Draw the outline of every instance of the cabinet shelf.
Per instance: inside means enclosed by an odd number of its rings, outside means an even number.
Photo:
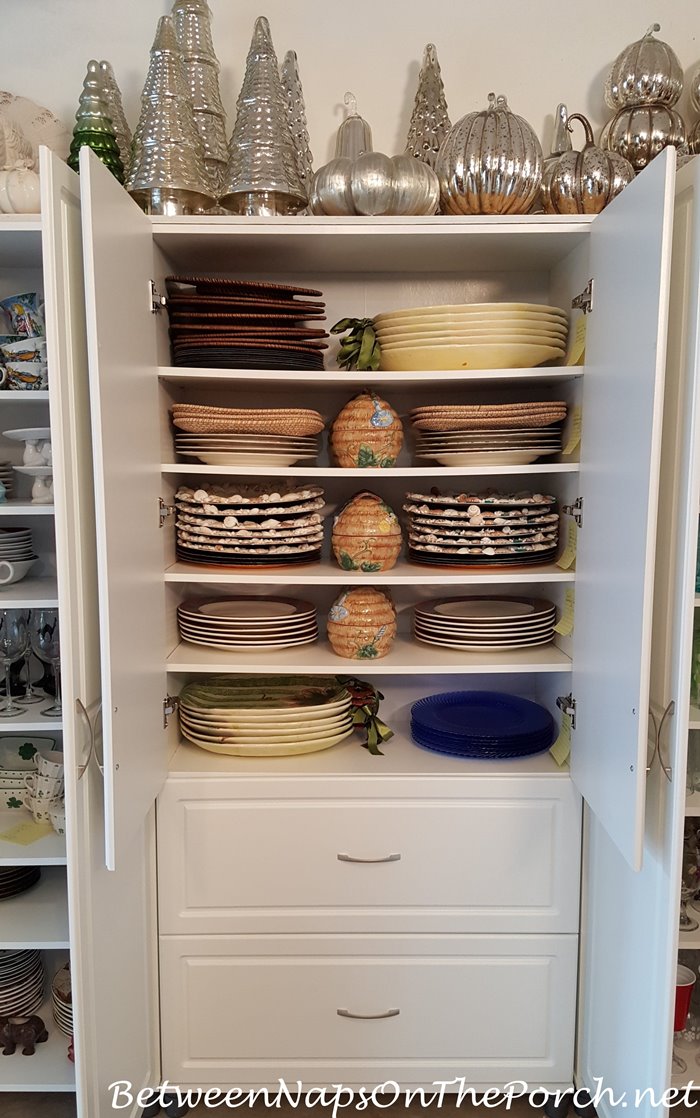
[[[56,578],[50,578],[28,578],[4,587],[0,587],[0,608],[58,608],[58,590]]]
[[[270,585],[373,585],[436,586],[460,587],[465,586],[554,583],[570,583],[575,581],[576,571],[563,570],[553,563],[535,567],[474,571],[467,568],[447,571],[439,567],[422,566],[400,559],[391,570],[374,573],[370,576],[362,572],[343,571],[332,559],[325,559],[305,567],[287,567],[252,569],[223,568],[180,562],[176,562],[167,567],[164,576],[166,582],[217,585],[234,584],[254,586]]]
[[[54,516],[54,506],[51,504],[36,504],[29,501],[14,500],[10,500],[0,504],[0,516],[37,516],[39,515]]]
[[[530,215],[511,217],[295,217],[258,218],[229,216],[215,217],[151,218],[153,241],[167,254],[170,266],[175,270],[230,272],[233,264],[237,273],[252,272],[258,275],[308,272],[327,273],[376,273],[378,260],[385,272],[453,272],[549,269],[587,239],[594,216]]]
[[[158,369],[160,379],[164,382],[188,386],[225,387],[227,383],[242,386],[258,387],[262,385],[298,387],[319,387],[336,388],[341,391],[350,388],[374,388],[381,386],[400,388],[423,385],[430,388],[460,385],[474,387],[494,383],[499,386],[538,385],[544,387],[548,384],[575,380],[582,376],[584,370],[579,367],[560,367],[517,369],[392,372],[368,373],[330,369],[318,371],[261,370],[193,368],[179,368],[163,366]]]
[[[1,214],[0,219],[0,241],[3,268],[7,270],[19,268],[23,269],[39,267],[42,261],[42,241],[41,214]]]
[[[448,467],[440,466],[376,468],[355,469],[324,466],[305,466],[302,462],[292,467],[228,466],[211,466],[203,464],[163,463],[160,468],[163,474],[216,476],[275,477],[291,477],[360,479],[367,480],[400,478],[415,479],[430,479],[434,484],[444,477],[482,477],[523,475],[529,477],[535,475],[572,474],[579,472],[579,462],[539,464],[523,466],[472,466]]]
[[[26,403],[30,402],[39,403],[49,403],[49,390],[41,390],[39,391],[12,391],[0,392],[0,407],[10,404]]]
[[[314,644],[277,650],[255,652],[223,650],[181,642],[167,658],[166,671],[182,673],[199,673],[244,671],[249,673],[282,672],[297,674],[328,674],[358,672],[362,674],[405,675],[423,676],[427,673],[438,673],[443,675],[571,672],[572,660],[554,644],[499,653],[473,652],[434,647],[415,641],[409,635],[399,634],[387,656],[378,660],[355,660],[337,656],[326,639],[322,637]]]
[[[50,998],[41,1006],[37,1012],[44,1022],[49,1034],[48,1041],[37,1046],[34,1056],[26,1057],[16,1053],[11,1057],[0,1058],[0,1094],[4,1092],[75,1092],[75,1069],[67,1055],[70,1039],[60,1032],[53,1019]]]
[[[0,718],[0,737],[4,733],[10,734],[17,732],[36,732],[62,729],[62,720],[58,718],[42,717],[41,711],[52,704],[54,700],[47,697],[41,705],[34,704],[24,709],[21,714],[7,718]]]
[[[0,866],[4,867],[18,865],[62,866],[67,864],[65,837],[51,831],[48,835],[28,845],[22,845],[0,839]],[[31,817],[26,810],[0,810],[0,834],[3,834],[18,824],[29,821]]]
[[[52,866],[42,870],[42,876],[39,882],[25,893],[0,903],[0,949],[14,949],[34,948],[46,950],[65,949],[69,948],[69,929],[66,876],[64,869]]]

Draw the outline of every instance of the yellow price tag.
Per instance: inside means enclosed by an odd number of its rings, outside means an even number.
[[[575,520],[571,518],[568,523],[566,543],[564,551],[557,561],[557,566],[564,570],[568,570],[572,568],[575,562],[577,545],[577,525]]]
[[[550,753],[558,766],[563,767],[568,761],[571,750],[571,716],[563,713],[559,736],[554,744],[550,747]]]
[[[585,349],[587,322],[587,316],[582,314],[578,319],[572,335],[570,335],[570,344],[565,363],[566,366],[578,366],[583,365],[585,357]]]
[[[571,415],[568,439],[561,453],[565,456],[571,455],[581,441],[582,421],[582,410],[579,404],[572,409]]]
[[[554,631],[563,636],[569,636],[573,633],[574,625],[575,593],[574,588],[567,588],[565,595],[565,600],[563,610],[558,622],[554,627]]]
[[[18,844],[24,846],[29,845],[52,833],[53,829],[50,822],[43,821],[24,820],[0,835],[0,840]]]

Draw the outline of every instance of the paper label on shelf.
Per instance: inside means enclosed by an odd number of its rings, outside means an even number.
[[[587,321],[587,316],[582,314],[578,319],[572,335],[570,335],[570,344],[565,363],[566,366],[578,366],[584,364],[585,354],[585,348]]]
[[[558,622],[554,627],[554,631],[563,636],[569,636],[573,633],[574,626],[575,592],[573,588],[567,588],[565,595],[565,600],[563,610]]]
[[[563,767],[568,761],[571,750],[571,716],[563,713],[559,736],[554,744],[550,747],[550,753],[559,767]]]
[[[0,840],[25,846],[49,835],[54,831],[50,822],[29,820],[25,819],[6,831],[0,834]]]
[[[568,570],[572,568],[576,558],[577,538],[577,525],[575,520],[571,518],[568,523],[565,549],[557,561],[557,566],[564,570]]]
[[[571,455],[581,442],[582,418],[582,410],[580,405],[576,405],[572,410],[571,415],[571,420],[568,439],[561,453],[565,456]]]

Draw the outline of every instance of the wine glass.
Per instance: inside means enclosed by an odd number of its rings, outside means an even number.
[[[11,689],[10,669],[13,663],[24,656],[28,643],[28,632],[24,612],[17,609],[6,609],[0,615],[0,655],[2,659],[5,671],[5,682],[6,694],[4,700],[0,704],[0,717],[12,717],[23,713],[23,709],[12,696]]]
[[[52,666],[56,683],[56,691],[55,702],[40,712],[42,716],[51,717],[60,717],[62,713],[60,682],[60,640],[59,635],[58,612],[55,608],[32,611],[30,631],[31,647],[38,658],[43,662]]]
[[[42,701],[42,696],[37,694],[34,690],[31,675],[31,662],[32,650],[28,639],[27,647],[23,659],[23,663],[26,673],[26,680],[25,695],[16,700],[23,705],[28,705],[38,703]],[[27,610],[25,617],[28,633],[29,633],[31,624],[32,614],[32,610]]]

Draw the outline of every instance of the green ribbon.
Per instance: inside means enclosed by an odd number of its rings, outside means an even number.
[[[366,741],[361,744],[369,750],[370,754],[384,756],[378,745],[387,741],[394,735],[394,731],[389,728],[368,705],[353,708],[352,721],[355,726],[362,726],[366,729],[367,735]]]

